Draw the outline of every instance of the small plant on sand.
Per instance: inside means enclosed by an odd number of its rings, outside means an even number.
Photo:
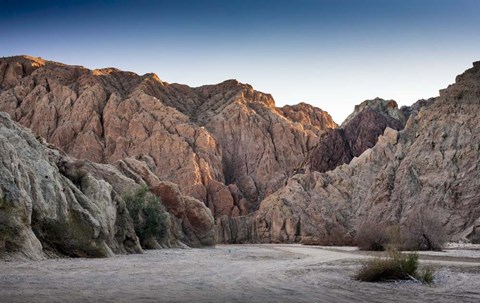
[[[420,274],[419,279],[419,280],[428,285],[432,285],[434,281],[434,274],[435,272],[433,268],[429,266],[427,268],[426,266]]]
[[[126,204],[128,210],[133,220],[136,234],[139,238],[140,242],[144,248],[154,248],[156,239],[163,236],[167,227],[166,216],[165,210],[158,197],[152,193],[150,191],[148,187],[144,186],[136,190],[136,191],[124,194],[123,198]]]
[[[413,280],[422,282],[429,285],[433,283],[434,270],[430,267],[426,268],[422,273],[418,273],[418,268],[419,264],[418,259],[418,253],[413,253],[403,254],[397,250],[393,249],[388,252],[388,256],[381,258],[379,257],[366,261],[355,275],[353,279],[366,282],[377,282],[397,280]]]

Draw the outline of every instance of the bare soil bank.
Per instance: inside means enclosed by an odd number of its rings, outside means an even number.
[[[458,250],[448,252],[440,259],[436,256],[422,255],[422,263],[430,263],[437,267],[436,284],[432,287],[412,282],[384,283],[371,284],[354,281],[351,277],[365,255],[350,249],[321,248],[296,245],[259,245],[219,246],[213,249],[187,249],[157,250],[138,255],[118,256],[106,259],[64,259],[29,262],[0,262],[0,302],[288,302],[480,302],[480,258],[475,251],[466,256]]]

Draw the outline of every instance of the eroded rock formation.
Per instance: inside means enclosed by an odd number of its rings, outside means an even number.
[[[5,113],[0,113],[0,204],[0,258],[13,258],[42,259],[49,256],[107,257],[115,254],[138,253],[142,252],[131,217],[122,198],[123,194],[134,191],[143,185],[164,185],[148,168],[143,166],[137,169],[135,175],[127,176],[128,168],[139,162],[129,158],[114,164],[119,168],[111,165],[93,163],[87,160],[76,160],[66,155],[61,151],[47,145],[42,138],[34,135],[31,131],[19,126]],[[165,184],[164,188],[174,188],[167,196],[159,191],[158,196],[165,202],[168,212],[161,213],[164,228],[156,239],[154,247],[199,246],[215,244],[214,221],[210,211],[202,202],[190,197],[184,197],[174,185]],[[177,211],[181,207],[183,212]]]
[[[402,222],[422,210],[434,211],[449,232],[457,238],[478,238],[480,211],[478,189],[480,142],[477,116],[480,97],[480,64],[477,63],[437,98],[422,100],[409,107],[399,109],[395,101],[379,99],[364,101],[339,128],[326,112],[303,103],[276,108],[272,97],[235,80],[196,88],[163,82],[154,74],[139,75],[111,68],[94,70],[23,56],[0,59],[0,110],[8,112],[17,121],[62,150],[48,148],[4,116],[4,171],[16,178],[5,177],[1,184],[4,198],[0,203],[0,215],[5,222],[0,242],[4,251],[19,252],[31,258],[41,258],[47,252],[84,256],[102,256],[141,250],[122,199],[122,193],[146,185],[161,199],[168,213],[168,232],[157,239],[159,248],[185,244],[192,246],[215,244],[215,217],[217,221],[217,237],[220,242],[312,242],[329,244],[334,239],[347,241],[364,220]],[[27,139],[14,144],[11,128]],[[19,162],[24,166],[13,173],[9,165]],[[42,176],[55,181],[53,187],[46,186]],[[53,204],[44,203],[46,197],[54,197]],[[18,230],[21,237],[8,236]],[[67,230],[56,234],[58,226]]]
[[[456,83],[441,91],[440,97],[429,100],[428,106],[414,109],[419,112],[410,116],[403,131],[387,128],[374,147],[365,151],[347,165],[341,165],[334,170],[323,173],[312,171],[289,178],[287,185],[261,202],[258,212],[249,216],[237,218],[223,218],[218,231],[219,238],[226,242],[314,242],[327,244],[337,235],[352,235],[360,223],[370,220],[376,222],[394,222],[402,224],[411,217],[421,212],[433,213],[454,239],[477,239],[480,228],[480,125],[479,117],[480,98],[480,61],[456,79]]]
[[[154,74],[138,75],[111,68],[91,70],[82,67],[65,65],[36,58],[23,56],[0,59],[0,110],[10,113],[13,119],[30,128],[37,134],[74,157],[100,163],[113,163],[130,157],[144,162],[159,179],[177,184],[183,194],[204,202],[216,217],[245,215],[257,208],[260,201],[284,185],[286,180],[300,166],[311,149],[316,145],[318,131],[337,126],[326,112],[305,104],[275,108],[272,96],[254,90],[251,86],[230,80],[217,85],[209,85],[196,88],[163,82]]]
[[[47,254],[54,254],[89,257],[104,257],[111,256],[115,253],[133,253],[142,251],[124,203],[108,183],[89,174],[83,175],[76,184],[60,172],[56,164],[59,159],[69,160],[61,155],[59,151],[49,148],[43,144],[29,131],[17,125],[4,113],[0,113],[1,172],[0,177],[0,254],[9,256],[41,259]]]
[[[354,111],[342,124],[341,128],[329,129],[324,131],[320,136],[317,145],[313,150],[307,162],[307,166],[312,170],[320,172],[325,172],[333,169],[342,164],[348,163],[355,157],[357,157],[369,148],[373,147],[377,142],[379,136],[383,134],[384,130],[388,127],[397,130],[403,129],[405,122],[405,118],[403,112],[399,110],[396,101],[390,100],[378,99],[368,100],[356,106]]]

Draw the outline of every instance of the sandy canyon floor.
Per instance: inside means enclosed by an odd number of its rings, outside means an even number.
[[[352,248],[325,248],[296,245],[219,245],[215,248],[205,249],[178,249],[150,251],[140,255],[117,256],[109,259],[60,259],[32,262],[0,262],[0,302],[290,302],[480,302],[480,251],[454,249],[439,253],[421,254],[421,265],[430,264],[437,269],[435,285],[431,287],[413,282],[369,283],[355,281],[351,277],[367,255]]]

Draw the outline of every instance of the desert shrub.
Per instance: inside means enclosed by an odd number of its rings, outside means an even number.
[[[431,267],[427,267],[422,273],[418,274],[418,268],[419,264],[418,259],[418,253],[413,253],[403,254],[396,250],[391,250],[387,258],[376,258],[366,261],[355,275],[354,278],[357,280],[367,282],[377,282],[395,280],[417,280],[429,285],[433,283],[434,272]]]
[[[438,220],[433,213],[427,213],[423,211],[407,220],[405,228],[406,239],[405,242],[404,249],[409,250],[441,250],[443,246],[448,239],[447,235],[443,226]]]
[[[389,256],[385,258],[376,258],[366,261],[355,275],[355,279],[367,282],[373,282],[393,280],[402,280],[411,279],[415,274],[418,267],[418,255],[413,253],[404,255],[397,251],[389,252]]]
[[[154,248],[152,243],[157,239],[163,238],[168,227],[166,211],[157,196],[150,192],[149,188],[145,186],[138,189],[136,191],[124,194],[123,198],[134,223],[135,231],[141,243],[144,248]]]
[[[361,225],[356,234],[354,241],[360,250],[379,251],[385,250],[388,242],[387,226],[383,224],[378,224],[370,221]]]
[[[323,241],[319,241],[319,245],[332,246],[350,246],[355,244],[354,240],[351,235],[344,233],[340,231],[335,231],[324,239]]]
[[[431,267],[425,267],[422,272],[418,277],[419,280],[428,285],[432,285],[434,281],[434,274],[435,272],[433,268]]]
[[[385,246],[385,250],[398,251],[400,251],[404,250],[407,237],[406,233],[405,235],[405,230],[398,224],[391,224],[393,225],[388,225],[385,227],[385,231],[387,236],[387,242]]]
[[[331,230],[329,234],[322,236],[307,237],[303,237],[300,242],[305,245],[311,245],[332,246],[348,246],[355,245],[355,242],[352,236],[346,231],[340,228],[336,228]]]
[[[365,223],[359,227],[354,241],[360,250],[381,251],[390,249],[397,250],[422,251],[423,250],[441,250],[447,239],[445,230],[441,223],[430,213],[420,212],[406,221],[404,225],[392,224],[380,224],[370,221]]]

